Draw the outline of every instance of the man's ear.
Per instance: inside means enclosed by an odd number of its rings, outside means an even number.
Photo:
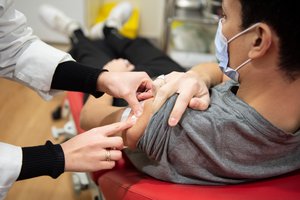
[[[262,56],[266,54],[266,53],[270,47],[272,42],[272,32],[269,26],[263,23],[260,23],[255,29],[255,34],[253,38],[252,45],[251,49],[248,54],[249,58],[254,59]]]

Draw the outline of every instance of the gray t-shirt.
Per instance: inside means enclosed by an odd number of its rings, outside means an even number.
[[[211,89],[211,104],[207,111],[196,111],[191,109],[187,109],[178,125],[174,127],[168,127],[168,117],[174,105],[177,95],[171,97],[157,113],[152,117],[144,134],[140,139],[137,146],[139,150],[134,152],[126,150],[128,157],[137,168],[143,172],[158,179],[177,183],[192,184],[207,184],[211,185],[228,184],[235,184],[280,175],[300,168],[300,130],[293,134],[285,132],[275,127],[251,107],[236,96],[233,91],[237,87],[232,81],[228,81]]]

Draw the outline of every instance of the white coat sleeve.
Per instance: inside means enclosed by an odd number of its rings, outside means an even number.
[[[0,142],[0,200],[2,200],[5,198],[6,194],[12,185],[17,179],[20,173],[22,162],[22,151],[21,147],[19,147],[3,143]]]
[[[19,82],[31,88],[36,91],[45,99],[50,99],[52,95],[55,91],[51,90],[51,84],[53,75],[58,64],[62,62],[73,60],[69,54],[54,48],[41,41],[40,39],[33,35],[33,32],[31,28],[27,26],[26,17],[19,11],[15,10],[13,0],[0,0],[0,76]]]

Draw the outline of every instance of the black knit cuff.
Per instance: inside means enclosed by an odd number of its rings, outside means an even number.
[[[41,146],[29,147],[23,147],[22,149],[23,155],[23,159],[21,171],[19,176],[17,180],[22,180],[36,177],[46,175],[53,177],[51,178],[56,178],[64,172],[65,162],[64,154],[61,145],[57,144],[56,146],[49,141],[47,141],[45,145]]]
[[[97,98],[103,95],[105,93],[98,91],[97,90],[97,82],[99,75],[104,71],[108,71],[88,66],[83,65],[73,61],[68,61],[66,62],[60,63],[57,67],[53,76],[52,82],[51,85],[51,89],[63,90],[72,91],[77,91],[87,93],[92,95]]]

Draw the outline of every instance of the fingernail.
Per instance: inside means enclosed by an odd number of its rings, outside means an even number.
[[[135,117],[140,117],[142,115],[142,111],[138,110],[140,111],[137,111],[135,115],[137,116]]]
[[[175,126],[177,123],[178,122],[176,118],[172,117],[171,117],[169,121],[169,125],[171,126]]]
[[[131,118],[131,122],[135,124],[137,120],[137,118],[134,114]]]

